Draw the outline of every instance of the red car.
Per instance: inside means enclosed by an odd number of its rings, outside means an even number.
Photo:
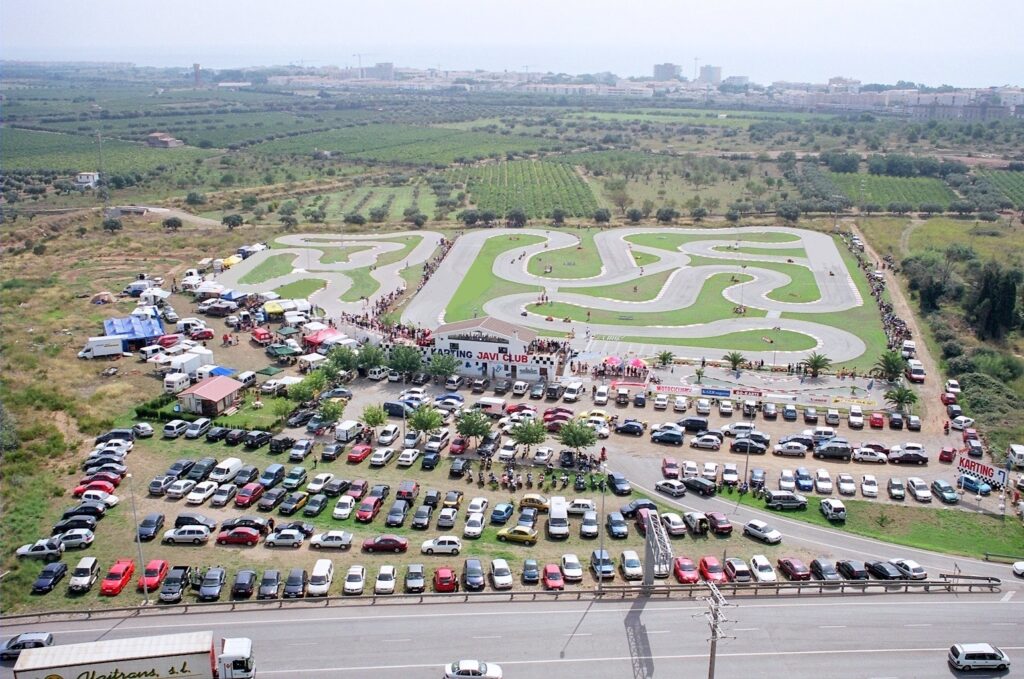
[[[164,335],[157,339],[156,344],[166,349],[175,346],[184,339],[184,335],[179,333]]]
[[[231,544],[238,545],[254,546],[260,541],[260,532],[256,529],[245,527],[240,527],[225,531],[219,533],[215,542],[220,545],[227,545]]]
[[[118,559],[107,573],[102,583],[100,592],[102,595],[115,596],[119,594],[128,584],[131,580],[135,571],[135,564],[133,560],[127,559]]]
[[[676,557],[673,562],[673,571],[677,581],[681,584],[693,584],[699,582],[699,575],[696,566],[692,560],[686,557]]]
[[[553,407],[545,409],[543,415],[546,419],[550,416],[561,414],[566,416],[573,417],[575,414],[573,410],[563,407]]]
[[[256,503],[264,495],[265,488],[262,484],[253,482],[247,484],[240,489],[237,494],[234,501],[235,505],[241,508],[248,507]]]
[[[407,551],[408,547],[408,540],[403,537],[391,534],[386,534],[364,540],[362,547],[363,550],[369,553],[385,551],[397,553],[402,553]]]
[[[380,497],[371,497],[362,502],[359,506],[356,512],[356,520],[364,523],[372,521],[379,512],[382,506],[382,501]]]
[[[370,445],[364,444],[358,444],[351,449],[347,456],[347,461],[350,463],[358,463],[363,461],[372,454],[373,449]]]
[[[542,579],[543,586],[547,590],[564,590],[564,580],[560,568],[557,564],[548,564],[543,568]]]
[[[869,425],[871,428],[878,429],[884,428],[885,418],[883,413],[875,412],[870,415],[869,420]]]
[[[573,414],[563,413],[553,413],[544,415],[542,419],[544,423],[557,422],[555,421],[565,422],[574,419]]]
[[[96,480],[81,484],[74,489],[73,493],[73,497],[78,498],[86,491],[97,490],[112,494],[114,493],[115,485],[107,481]]]
[[[211,328],[203,328],[193,331],[190,335],[190,339],[197,341],[206,340],[211,340],[215,337],[214,332]]]
[[[730,535],[734,527],[724,514],[720,512],[707,512],[706,514],[711,531],[716,534],[725,535]]]
[[[678,463],[674,457],[665,457],[662,459],[661,468],[663,477],[667,479],[678,479],[679,477],[680,471]]]
[[[86,485],[93,482],[100,481],[108,482],[116,488],[120,483],[123,478],[119,475],[108,472],[99,472],[83,478],[78,482],[82,485]]]
[[[875,451],[884,455],[888,453],[888,447],[880,443],[876,442],[866,442],[860,444],[859,448],[867,448]]]
[[[956,455],[956,449],[950,446],[946,446],[941,449],[939,456],[939,462],[954,462]]]
[[[710,556],[701,557],[699,564],[699,572],[701,576],[705,581],[717,584],[726,583],[726,578],[723,567],[716,557]]]
[[[803,581],[810,580],[811,576],[810,569],[799,559],[792,557],[784,557],[777,560],[778,570],[790,580],[799,581]]]
[[[156,559],[149,562],[144,570],[143,574],[139,579],[137,589],[141,591],[146,590],[153,592],[159,588],[169,571],[169,564],[167,560]]]
[[[451,454],[463,454],[469,447],[467,439],[461,436],[456,436],[452,442],[449,449]]]
[[[452,569],[448,567],[438,567],[435,571],[433,579],[433,583],[434,591],[440,593],[448,593],[457,591],[459,582],[457,577]]]
[[[963,440],[965,443],[969,440],[973,439],[976,440],[980,440],[978,432],[975,428],[965,428],[963,431]]]
[[[566,423],[570,421],[569,419],[555,419],[557,420],[545,421],[547,431],[555,433],[559,432]]]
[[[357,501],[361,500],[365,496],[368,491],[369,486],[368,481],[362,479],[354,480],[346,492],[345,495],[352,497]]]
[[[940,395],[940,400],[943,405],[949,405],[958,403],[958,398],[956,394],[949,392],[945,392]]]

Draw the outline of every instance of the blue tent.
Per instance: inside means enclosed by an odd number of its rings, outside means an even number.
[[[244,292],[235,290],[228,290],[221,293],[220,297],[225,300],[235,302],[239,302],[247,298],[249,293]]]
[[[162,322],[158,318],[137,316],[130,316],[119,318],[104,319],[104,334],[109,336],[116,335],[123,337],[123,349],[128,352],[137,348],[151,344],[157,339],[164,334]]]
[[[237,372],[236,370],[224,367],[219,367],[219,366],[210,371],[211,376],[229,376]]]

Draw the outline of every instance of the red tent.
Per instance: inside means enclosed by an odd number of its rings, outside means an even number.
[[[340,339],[344,338],[345,334],[337,329],[331,328],[325,328],[306,336],[302,341],[310,347],[316,347],[326,341],[333,339]]]

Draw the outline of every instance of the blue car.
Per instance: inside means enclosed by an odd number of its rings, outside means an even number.
[[[798,491],[812,491],[814,487],[813,477],[807,468],[801,467],[795,471],[795,480]]]
[[[504,524],[513,516],[514,507],[508,503],[500,503],[493,508],[491,513],[490,520],[491,524]]]
[[[958,486],[968,492],[985,496],[989,495],[992,491],[991,486],[985,482],[975,477],[968,475],[961,475],[958,480]]]
[[[460,394],[456,392],[448,392],[435,397],[435,402],[439,403],[445,400],[450,399],[456,400],[460,402],[464,402],[465,401],[464,397]]]

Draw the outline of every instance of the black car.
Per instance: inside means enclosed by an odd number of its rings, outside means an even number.
[[[632,491],[631,485],[624,475],[616,472],[609,472],[607,475],[608,486],[615,495],[630,495]]]
[[[621,508],[621,514],[626,518],[634,518],[636,515],[639,509],[643,508],[657,512],[659,507],[653,502],[645,498],[642,498],[634,500]]]
[[[424,504],[417,508],[411,523],[411,527],[417,529],[428,529],[432,518],[434,507]]]
[[[810,565],[811,574],[813,578],[824,581],[838,581],[843,579],[831,562],[823,558],[813,559]]]
[[[154,539],[164,526],[165,520],[165,516],[160,513],[152,513],[145,516],[143,520],[138,527],[138,539],[141,541],[149,541]]]
[[[715,483],[707,479],[700,477],[686,477],[681,480],[688,490],[703,496],[714,496],[717,490]]]
[[[302,410],[290,416],[286,421],[288,427],[292,428],[305,426],[313,417],[316,413],[316,409],[310,409],[306,410]]]
[[[248,434],[248,431],[243,429],[233,429],[224,437],[225,444],[229,446],[240,445]]]
[[[343,454],[345,446],[340,443],[332,443],[324,446],[321,455],[321,461],[333,461],[339,458]]]
[[[280,505],[289,492],[288,489],[279,486],[266,491],[260,499],[257,506],[260,511],[271,511]]]
[[[606,527],[611,538],[624,538],[628,537],[628,526],[622,513],[618,512],[610,512],[606,518]]]
[[[741,438],[733,442],[730,446],[730,451],[735,452],[761,455],[766,454],[767,449],[766,446],[748,438]]]
[[[523,584],[537,584],[540,580],[540,569],[538,561],[534,559],[526,559],[524,562],[522,574],[522,580]]]
[[[294,491],[287,496],[280,505],[279,512],[282,516],[291,516],[301,508],[308,502],[308,494],[300,491]]]
[[[244,515],[239,517],[235,517],[224,521],[221,527],[222,531],[229,531],[238,528],[251,528],[258,531],[262,535],[267,535],[269,532],[269,524],[267,520],[260,516]]]
[[[390,486],[387,484],[374,484],[367,495],[367,498],[372,497],[380,497],[382,501],[386,500],[390,494]]]
[[[249,483],[256,481],[259,477],[259,470],[256,466],[250,465],[246,465],[240,468],[231,482],[236,486],[241,487]]]
[[[279,597],[281,582],[281,573],[277,570],[265,570],[258,588],[257,599],[275,599]]]
[[[290,450],[297,440],[284,434],[272,438],[269,442],[269,453],[274,454],[282,453]]]
[[[217,459],[212,457],[204,457],[197,462],[188,473],[185,478],[198,482],[206,481],[218,463]]]
[[[62,516],[62,519],[67,519],[73,516],[87,516],[95,518],[98,521],[104,517],[107,509],[105,504],[97,502],[84,501],[73,507],[66,510]]]
[[[778,442],[782,443],[794,442],[802,444],[808,451],[812,451],[816,446],[812,435],[796,434],[782,437]]]
[[[436,451],[426,451],[421,457],[421,470],[434,470],[438,464],[441,458],[440,454]]]
[[[94,441],[96,445],[102,444],[112,440],[121,440],[134,441],[136,437],[134,431],[128,427],[124,429],[113,429],[96,437]]]
[[[677,421],[677,425],[683,428],[687,432],[694,432],[694,433],[708,430],[708,422],[707,418],[694,416],[681,419]]]
[[[314,525],[308,522],[296,521],[292,521],[292,522],[276,526],[275,529],[286,530],[296,530],[303,534],[307,538],[312,536],[316,529]]]
[[[483,437],[477,451],[479,455],[486,456],[494,455],[501,443],[501,433],[498,431],[491,431]]]
[[[531,388],[529,394],[529,399],[542,399],[546,392],[547,386],[546,382],[539,382]]]
[[[759,468],[750,469],[749,478],[749,485],[751,489],[764,487],[766,482],[766,470]]]
[[[231,430],[225,427],[215,426],[208,430],[205,436],[207,442],[218,442],[223,440],[227,437]]]
[[[294,568],[290,570],[284,585],[283,598],[301,598],[305,596],[308,584],[308,574],[306,570],[299,568]]]
[[[576,456],[574,451],[570,450],[562,450],[559,454],[559,466],[564,469],[574,469],[576,462]]]
[[[615,432],[619,434],[638,436],[643,435],[645,428],[642,422],[637,420],[629,419],[622,422],[615,427]]]
[[[79,515],[75,515],[57,522],[53,527],[51,535],[63,533],[76,528],[85,528],[95,532],[97,524],[96,520],[93,516]]]
[[[484,569],[480,560],[475,558],[465,559],[463,571],[463,584],[466,590],[473,591],[479,591],[483,589],[485,585],[485,578]]]
[[[471,466],[469,461],[461,458],[456,458],[452,463],[449,473],[450,478],[462,478],[466,473],[471,471]]]
[[[245,569],[238,572],[235,576],[231,590],[231,596],[234,598],[243,598],[247,599],[251,597],[256,587],[257,575],[255,570]]]
[[[243,440],[244,447],[251,450],[256,450],[269,443],[272,436],[269,432],[257,430],[248,433]]]
[[[207,569],[201,581],[197,598],[201,601],[213,601],[219,599],[224,585],[226,581],[226,569],[219,567],[212,567]]]
[[[816,408],[812,407],[806,407],[803,412],[803,421],[807,424],[817,424],[819,417]]]
[[[750,432],[741,438],[747,438],[751,440],[767,447],[770,443],[770,436],[759,431],[754,430]]]
[[[889,425],[890,429],[901,430],[904,428],[904,419],[902,414],[897,412],[889,413]]]
[[[323,487],[323,494],[328,497],[337,497],[346,492],[351,485],[351,481],[346,479],[334,478]]]
[[[431,381],[431,377],[428,373],[424,372],[417,372],[412,376],[411,381],[414,385],[418,386],[422,386]]]
[[[217,526],[217,522],[214,520],[201,514],[192,512],[183,512],[176,517],[174,528],[179,528],[191,525],[195,525],[206,526],[212,534]]]
[[[404,500],[396,500],[392,505],[389,510],[385,523],[386,527],[400,527],[404,524],[409,508],[409,504]]]
[[[441,504],[442,496],[441,491],[434,489],[429,489],[425,494],[423,498],[423,504],[432,507],[436,508]]]
[[[311,496],[303,511],[303,515],[309,517],[315,517],[322,513],[328,503],[328,497],[322,493]]]
[[[836,569],[843,578],[847,580],[868,580],[868,572],[863,562],[854,560],[841,560],[836,563]]]
[[[889,562],[883,561],[876,561],[866,563],[866,569],[870,575],[878,579],[885,580],[902,580],[903,576],[897,568]]]
[[[195,461],[194,460],[182,458],[174,462],[165,473],[165,476],[170,476],[176,479],[183,479],[195,465]]]
[[[42,570],[33,584],[31,592],[34,594],[40,594],[47,593],[53,590],[56,585],[66,576],[68,568],[67,564],[63,562],[54,562],[46,565]]]
[[[505,394],[510,390],[512,385],[510,381],[505,379],[500,379],[495,383],[494,387],[494,391],[495,395],[501,395]]]

